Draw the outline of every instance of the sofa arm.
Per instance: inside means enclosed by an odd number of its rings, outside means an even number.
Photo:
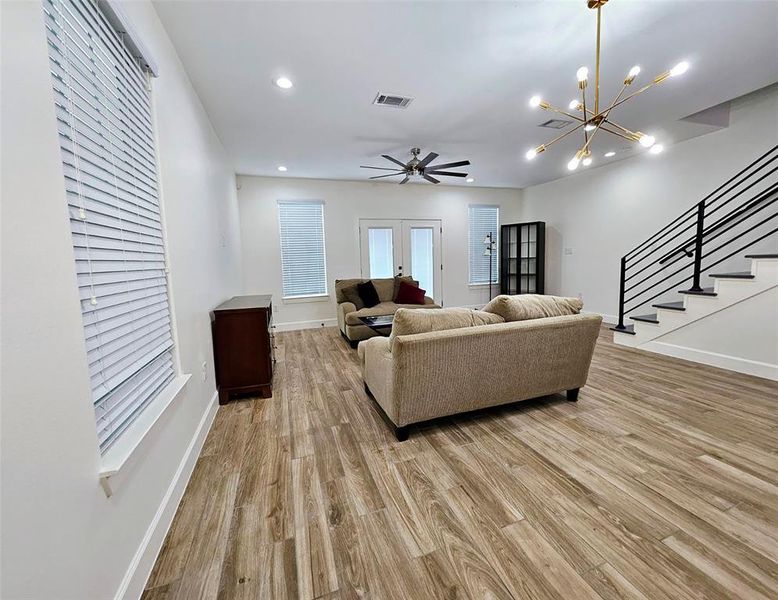
[[[374,337],[359,343],[359,353],[362,363],[363,379],[375,399],[387,415],[393,422],[397,423],[397,412],[394,404],[393,389],[393,377],[394,363],[390,348],[389,337]]]
[[[337,305],[337,317],[339,328],[341,332],[346,333],[346,320],[345,322],[346,315],[357,310],[355,304],[348,302],[342,302]]]

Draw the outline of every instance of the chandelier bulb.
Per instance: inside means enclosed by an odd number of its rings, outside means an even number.
[[[535,158],[537,156],[537,152],[534,148],[529,150],[528,150],[525,155],[527,160],[531,160]]]
[[[575,157],[569,161],[567,165],[568,170],[572,171],[576,170],[578,166],[580,161],[577,157]]]
[[[592,160],[594,160],[590,157],[588,156],[582,160],[583,167],[584,166],[589,166],[592,164]]]
[[[596,129],[596,125],[592,123],[588,123],[584,126],[584,130],[588,132],[593,130]]]
[[[584,66],[582,67],[581,67],[577,70],[576,75],[578,82],[585,82],[588,78],[588,68]]]
[[[575,99],[572,99],[568,105],[569,110],[580,110],[581,106],[580,107],[581,104],[579,100]]]
[[[631,68],[629,72],[629,76],[633,78],[637,76],[640,72],[641,71],[640,67],[636,65]]]
[[[649,148],[654,145],[655,141],[655,137],[654,136],[641,133],[638,133],[639,137],[639,141],[640,145],[646,148]]]
[[[670,71],[670,76],[678,76],[683,74],[687,71],[689,67],[689,62],[683,61],[673,67]]]
[[[536,95],[529,100],[529,106],[533,108],[537,108],[541,103],[541,97]]]
[[[649,153],[654,154],[658,154],[662,152],[663,150],[663,145],[661,144],[655,144],[650,148]]]

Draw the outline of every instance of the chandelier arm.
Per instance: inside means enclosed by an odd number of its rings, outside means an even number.
[[[584,123],[589,122],[586,118],[587,111],[586,104],[586,92],[585,94],[586,89],[583,84],[581,87],[582,102],[582,106],[584,117]],[[588,133],[584,127],[584,133],[585,141],[589,142],[588,141]]]
[[[561,109],[557,108],[547,103],[544,107],[545,110],[549,110],[566,116],[580,122],[585,123],[585,120],[578,116],[570,113]]]
[[[584,122],[582,122],[572,129],[558,136],[545,144],[543,145],[547,148],[554,143],[562,139],[571,134],[579,129],[584,126]]]
[[[624,127],[613,121],[609,120],[608,119],[607,123],[619,129],[628,137],[633,141],[637,141],[641,138],[637,133],[630,130]]]
[[[611,134],[615,135],[631,142],[634,142],[635,140],[622,133],[608,128],[609,127],[602,126],[602,129],[607,132]],[[608,121],[607,123],[611,124],[612,122]]]
[[[614,104],[611,109],[622,104],[627,101],[661,82],[655,80],[632,93]]]

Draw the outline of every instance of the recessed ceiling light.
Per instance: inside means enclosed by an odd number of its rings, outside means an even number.
[[[650,148],[649,153],[654,154],[658,154],[662,152],[663,150],[663,145],[661,144],[655,144]]]
[[[293,82],[288,78],[283,76],[274,80],[275,85],[280,88],[284,89],[288,89],[293,87]]]
[[[615,151],[609,151],[604,154],[605,155],[603,156],[608,158],[616,155]]]
[[[282,165],[277,167],[277,170],[281,172],[285,172],[287,171],[287,167]]]
[[[468,183],[470,183],[474,182],[474,178],[470,177],[468,179],[467,177],[465,181]]]

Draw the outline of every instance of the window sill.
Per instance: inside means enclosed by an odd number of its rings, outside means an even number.
[[[113,492],[110,483],[110,479],[120,472],[140,446],[147,435],[167,409],[179,395],[192,375],[182,374],[174,378],[157,396],[153,401],[110,448],[102,457],[99,475],[101,485],[107,497],[111,496]]]
[[[469,282],[468,287],[473,288],[488,288],[490,284],[487,282],[485,283],[470,283]],[[499,286],[499,282],[492,282],[491,285],[492,287]]]
[[[282,302],[285,304],[308,303],[311,302],[326,302],[330,300],[330,294],[321,294],[319,295],[304,296],[286,297],[282,298]]]

